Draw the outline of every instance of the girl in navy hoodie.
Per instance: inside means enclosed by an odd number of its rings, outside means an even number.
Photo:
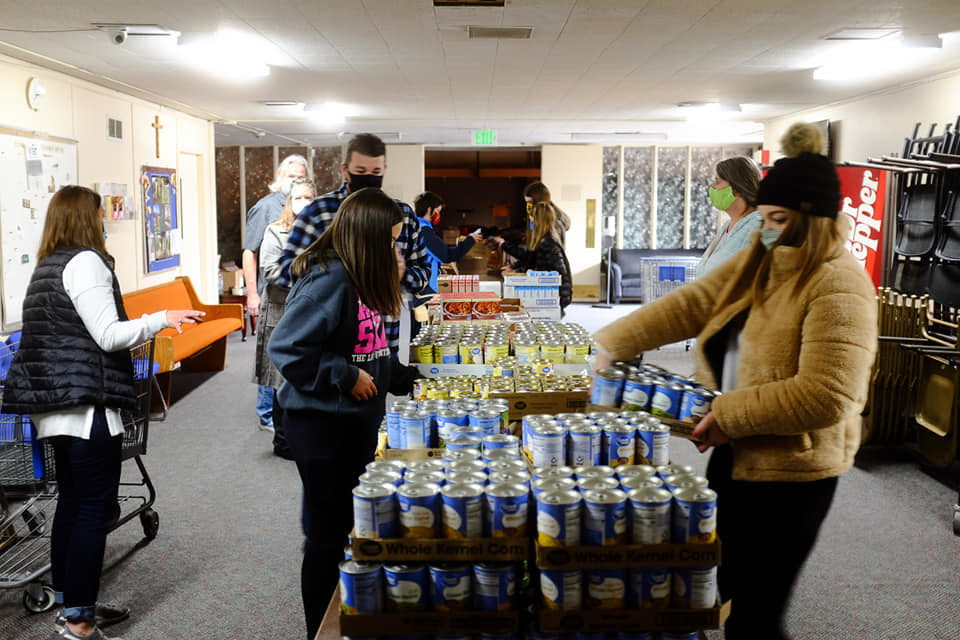
[[[337,569],[352,522],[352,489],[375,452],[378,428],[384,414],[386,393],[409,394],[417,370],[400,364],[390,353],[384,330],[382,314],[398,314],[402,304],[401,283],[403,265],[393,245],[402,228],[402,214],[396,203],[379,189],[367,188],[353,193],[343,202],[328,229],[293,262],[291,271],[296,280],[287,298],[285,314],[272,333],[267,352],[285,380],[277,395],[288,440],[303,483],[306,539],[301,578],[308,639],[315,636],[337,580]]]

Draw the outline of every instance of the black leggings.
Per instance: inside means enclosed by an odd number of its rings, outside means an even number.
[[[829,510],[837,485],[837,477],[808,482],[749,482],[732,480],[733,448],[727,445],[714,449],[707,470],[710,485],[718,494],[717,529],[723,545],[721,566],[718,572],[719,589],[723,600],[733,599],[730,616],[725,625],[726,640],[758,639],[777,640],[789,638],[783,629],[783,619],[796,578],[815,543],[819,529]]]
[[[305,429],[312,430],[313,447],[309,454],[297,448],[298,437],[291,438],[291,447],[304,488],[304,522],[306,537],[301,573],[301,587],[308,640],[315,638],[324,614],[338,582],[338,566],[344,556],[344,550],[353,520],[352,492],[367,463],[373,459],[376,446],[377,424],[347,423],[331,423],[329,414],[309,411],[283,410],[281,419],[290,434]],[[317,438],[326,440],[325,446],[317,447]]]

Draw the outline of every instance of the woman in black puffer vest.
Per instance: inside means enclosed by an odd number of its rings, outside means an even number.
[[[128,609],[97,603],[107,529],[116,518],[123,432],[120,410],[136,408],[130,348],[165,328],[198,321],[203,311],[162,311],[128,321],[118,283],[106,248],[99,194],[81,186],[65,186],[54,195],[48,207],[35,268],[24,299],[22,337],[5,382],[2,405],[5,412],[30,415],[40,438],[49,438],[54,448],[58,499],[51,535],[51,570],[57,603],[64,607],[58,619],[58,638],[105,640],[100,627],[127,618]]]

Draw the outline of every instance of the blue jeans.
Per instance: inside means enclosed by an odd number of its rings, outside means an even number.
[[[256,411],[261,425],[268,425],[272,424],[273,399],[274,389],[268,386],[258,385]]]
[[[103,562],[107,530],[117,516],[117,500],[121,467],[122,436],[110,436],[103,407],[95,411],[89,440],[68,436],[56,436],[51,439],[55,455],[58,500],[51,535],[51,559],[53,587],[58,592],[62,592],[65,617],[72,622],[93,621]]]

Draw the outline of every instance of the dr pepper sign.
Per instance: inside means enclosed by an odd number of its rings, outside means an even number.
[[[871,169],[856,167],[836,167],[840,179],[842,196],[840,212],[848,216],[850,223],[850,230],[846,247],[865,269],[876,286],[880,285],[882,276],[883,226],[887,181],[887,172],[879,169]]]

